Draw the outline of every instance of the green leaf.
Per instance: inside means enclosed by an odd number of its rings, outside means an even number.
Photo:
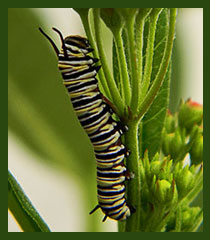
[[[168,71],[168,72],[157,96],[151,106],[149,110],[143,119],[142,136],[141,135],[142,141],[142,155],[147,148],[149,153],[149,158],[152,159],[155,154],[159,149],[160,148],[162,131],[164,124],[165,119],[169,100],[169,93],[170,71]]]
[[[158,93],[149,110],[145,115],[142,121],[142,132],[140,142],[141,156],[143,156],[144,151],[148,148],[149,158],[152,159],[156,152],[159,150],[161,141],[160,142],[163,127],[165,119],[169,101],[169,95],[170,73],[170,65],[168,70],[163,83]],[[157,73],[162,59],[165,42],[167,31],[167,10],[164,10],[160,15],[158,20],[155,40],[155,44],[154,49],[155,49],[153,59],[152,82],[154,79]],[[148,23],[147,21],[145,28],[145,33],[147,35]],[[144,37],[144,53],[146,50],[146,40]]]
[[[152,82],[157,74],[161,61],[161,60],[163,56],[164,50],[167,35],[168,17],[167,19],[168,12],[167,14],[168,9],[164,9],[159,16],[156,28],[155,38],[154,49],[153,61],[152,72],[151,82],[150,84],[151,86]],[[149,23],[149,21],[146,21],[144,31],[144,46],[143,51],[145,57],[146,52],[147,38]]]
[[[50,229],[33,206],[31,202],[26,195],[21,187],[11,173],[8,170],[8,205],[9,209],[17,221],[19,225],[24,232],[50,232]]]

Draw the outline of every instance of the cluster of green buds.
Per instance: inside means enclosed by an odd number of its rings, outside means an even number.
[[[168,156],[161,160],[160,154],[158,152],[150,162],[149,160],[147,150],[144,155],[144,158],[140,160],[141,169],[142,197],[143,207],[144,205],[147,210],[148,204],[153,207],[150,210],[154,211],[156,209],[163,207],[167,210],[172,205],[170,204],[176,203],[178,199],[177,188],[173,178],[172,169],[172,161]]]
[[[203,179],[203,163],[202,165],[203,150],[202,119],[203,115],[202,106],[191,101],[181,102],[178,113],[174,114],[168,113],[163,133],[162,152],[155,155],[153,159],[149,159],[147,150],[144,155],[140,162],[141,182],[142,218],[142,222],[146,231],[195,231],[199,226],[202,220],[202,210],[198,207],[192,207],[191,204],[202,189]],[[185,156],[190,156],[187,162]]]
[[[199,165],[185,165],[181,162],[174,163],[170,156],[166,157],[162,157],[158,152],[150,162],[146,151],[144,157],[140,162],[141,180],[142,222],[145,226],[141,227],[147,231],[170,231],[194,231],[200,224],[202,220],[202,210],[198,207],[190,207],[191,202],[194,200],[202,188],[203,176],[203,168]],[[195,220],[190,222],[190,218]]]
[[[188,153],[190,155],[190,159],[192,164],[200,164],[203,160],[203,109],[202,105],[192,101],[193,100],[189,99],[185,102],[181,101],[178,113],[172,115],[169,111],[166,118],[165,127],[163,131],[162,144],[162,150],[165,156],[170,155],[172,159],[176,162],[178,161],[182,161]]]

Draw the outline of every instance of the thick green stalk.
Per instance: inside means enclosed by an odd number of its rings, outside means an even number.
[[[175,29],[176,15],[177,9],[175,8],[171,8],[170,11],[170,16],[169,31],[167,39],[163,57],[161,63],[160,68],[152,85],[146,96],[140,106],[138,110],[138,112],[137,119],[141,119],[142,116],[146,113],[154,99],[158,92],[160,87],[163,82],[165,75],[167,71],[171,56],[172,52],[173,42],[175,33]]]
[[[154,49],[155,35],[157,22],[159,15],[162,9],[156,10],[158,9],[153,9],[151,14],[150,15],[149,29],[147,43],[146,53],[146,57],[144,71],[143,84],[141,92],[140,101],[144,98],[148,89],[151,79],[152,68]]]
[[[125,141],[126,147],[130,150],[131,154],[127,160],[126,164],[128,172],[134,174],[134,178],[133,178],[127,182],[127,201],[128,205],[134,207],[135,209],[135,213],[134,213],[126,220],[126,224],[125,231],[128,232],[136,232],[141,230],[139,229],[140,223],[140,212],[141,208],[140,203],[141,203],[140,192],[140,175],[139,166],[140,168],[139,161],[139,153],[138,134],[138,130],[139,122],[135,121],[131,121],[128,125],[129,130],[128,131],[125,135]]]
[[[136,40],[137,44],[136,48],[137,56],[138,72],[138,78],[141,83],[142,81],[142,77],[143,61],[142,51],[143,49],[143,35],[144,25],[145,21],[144,23],[144,18],[142,18],[138,17],[136,21]],[[140,88],[139,91],[141,90]]]
[[[118,31],[113,31],[114,38],[115,42],[116,49],[118,60],[120,72],[120,79],[122,90],[122,96],[124,99],[126,104],[129,105],[130,103],[131,95],[131,91],[129,77],[127,69],[126,59],[125,55],[124,50],[121,33],[123,32],[120,30]]]
[[[100,57],[106,79],[112,98],[117,110],[119,111],[118,114],[119,116],[123,116],[124,114],[124,110],[125,110],[123,102],[118,89],[114,80],[110,72],[107,62],[103,47],[103,43],[101,37],[101,26],[100,13],[100,9],[96,8],[94,9],[93,10],[94,19],[95,33],[96,41]]]
[[[93,53],[94,58],[98,58],[99,60],[99,56],[97,51],[97,47],[93,38],[92,32],[91,31],[89,19],[88,14],[89,13],[88,11],[84,14],[85,13],[81,14],[80,13],[80,17],[82,21],[86,34],[91,45],[95,50]],[[109,90],[104,74],[103,69],[102,67],[98,73],[100,81],[102,87],[104,92],[108,98],[112,101],[113,100]]]
[[[118,232],[125,232],[125,230],[126,222],[124,221],[118,221]]]
[[[176,214],[176,218],[175,231],[177,232],[181,232],[182,220],[182,211],[181,206],[178,206],[177,209]]]
[[[135,113],[137,109],[139,100],[139,91],[141,84],[141,83],[138,78],[137,56],[136,51],[135,41],[134,28],[135,20],[135,16],[134,16],[131,18],[127,19],[126,23],[125,23],[127,35],[129,49],[129,53],[131,70],[131,86],[132,90],[131,103],[131,110]]]

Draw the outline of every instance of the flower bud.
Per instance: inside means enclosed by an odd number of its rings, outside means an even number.
[[[180,105],[180,107],[178,115],[179,124],[182,128],[186,128],[188,134],[190,132],[195,124],[200,125],[201,125],[203,118],[203,108],[201,104],[194,102],[190,99],[188,99],[184,104],[183,101]]]
[[[163,131],[162,150],[165,156],[166,156],[170,155],[172,159],[176,159],[179,155],[181,151],[185,145],[185,144],[182,139],[179,128],[177,128],[174,133],[169,133],[168,135],[165,130]]]
[[[159,203],[164,204],[170,201],[171,199],[171,184],[167,181],[163,179],[164,180],[157,180],[156,184],[155,195],[156,198]]]
[[[170,143],[172,140],[174,136],[174,133],[170,133],[168,134],[165,130],[164,128],[162,135],[162,150],[165,156],[171,155],[170,154]]]
[[[171,184],[173,177],[171,172],[172,168],[172,160],[170,160],[170,157],[166,157],[162,160],[158,159],[154,161],[153,159],[151,163],[150,162],[150,167],[151,175],[156,175],[158,179],[164,179],[170,182]]]
[[[179,155],[185,145],[185,144],[182,139],[179,129],[178,127],[173,135],[172,133],[173,137],[172,136],[171,140],[169,144],[169,151],[172,159],[176,159]]]
[[[178,163],[174,171],[174,178],[176,182],[178,192],[179,196],[179,199],[181,199],[186,196],[193,187],[194,185],[194,176],[189,169],[189,167],[187,164],[184,168],[180,168],[181,166],[181,162],[179,166]]]
[[[156,175],[158,175],[160,171],[160,169],[162,165],[160,161],[152,161],[150,165],[151,173],[151,174]]]
[[[173,178],[172,185],[172,197],[171,204],[175,204],[178,200],[178,192],[176,184],[174,179]]]
[[[199,164],[203,161],[203,136],[202,134],[198,134],[194,140],[192,146],[190,150],[190,156],[192,164],[198,165]]]
[[[151,163],[153,161],[159,161],[160,160],[160,156],[159,152],[157,152],[152,159]]]
[[[143,162],[146,175],[149,176],[150,176],[150,163],[148,155],[148,151],[146,150],[144,154]]]
[[[167,133],[171,133],[175,131],[175,118],[168,109],[166,116],[165,123],[165,128]]]

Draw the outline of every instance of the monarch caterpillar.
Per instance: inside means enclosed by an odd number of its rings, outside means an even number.
[[[98,205],[89,213],[91,214],[100,207],[105,215],[102,221],[105,221],[107,217],[117,220],[125,220],[130,216],[132,211],[130,207],[127,205],[125,197],[125,189],[126,169],[124,165],[124,158],[128,156],[129,153],[121,141],[121,135],[126,131],[126,127],[112,119],[112,109],[98,88],[98,82],[95,76],[101,67],[94,64],[99,60],[87,55],[93,51],[87,39],[78,35],[73,36],[69,36],[64,39],[60,31],[55,28],[52,29],[59,34],[62,45],[62,49],[60,52],[52,39],[40,28],[39,29],[42,34],[49,40],[55,51],[58,57],[58,66],[63,78],[64,84],[69,94],[73,106],[77,116],[82,126],[88,135],[93,145],[96,158],[97,170],[97,189]]]

